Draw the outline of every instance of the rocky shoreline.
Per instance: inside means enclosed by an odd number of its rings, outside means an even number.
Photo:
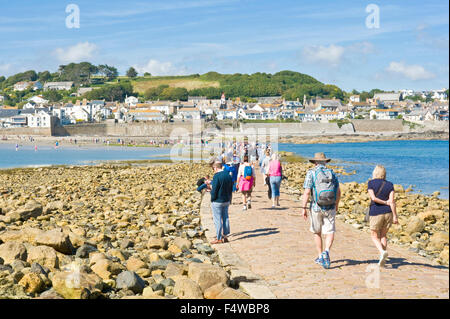
[[[220,267],[217,254],[207,241],[200,223],[199,212],[201,197],[195,186],[197,179],[211,172],[208,166],[201,164],[182,164],[131,167],[131,165],[110,165],[4,170],[0,173],[0,298],[79,299],[93,298],[124,299],[181,298],[212,299],[249,298],[243,292],[230,287],[229,273]]]
[[[435,192],[432,196],[411,193],[411,189],[405,189],[400,185],[395,185],[397,209],[400,223],[392,226],[388,234],[389,242],[404,246],[435,263],[447,266],[449,265],[449,200],[438,198],[439,192]],[[370,200],[367,191],[367,183],[348,182],[350,183],[341,183],[342,197],[337,218],[342,221],[351,225],[357,229],[368,233],[368,240],[370,240],[368,223],[364,221],[365,213],[369,206]],[[291,194],[299,198],[303,192],[303,184],[307,169],[314,167],[312,163],[289,163],[285,166],[284,173],[288,178],[287,186]],[[342,169],[337,168],[336,172],[345,174]]]

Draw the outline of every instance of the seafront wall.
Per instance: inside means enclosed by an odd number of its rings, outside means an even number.
[[[25,127],[23,128],[0,128],[0,137],[3,136],[19,136],[24,135],[31,136],[29,135],[36,136],[48,136],[52,135],[51,128],[35,128]]]
[[[279,136],[306,136],[329,135],[392,135],[400,133],[407,133],[416,132],[421,133],[429,131],[449,132],[448,122],[422,122],[413,127],[403,124],[402,120],[352,120],[351,123],[343,125],[340,127],[335,123],[319,123],[315,122],[297,123],[241,123],[238,127],[234,129],[234,134],[239,135],[251,134],[251,132],[270,134],[271,129],[277,130]],[[19,135],[40,136],[95,136],[104,137],[108,136],[113,137],[170,137],[171,134],[176,132],[180,135],[195,132],[196,136],[201,132],[205,133],[211,130],[204,127],[206,126],[215,126],[210,123],[201,122],[195,129],[192,122],[158,123],[110,123],[112,122],[69,125],[63,126],[55,126],[51,128],[0,128],[0,136],[15,136]],[[232,128],[220,124],[216,127],[223,132]]]

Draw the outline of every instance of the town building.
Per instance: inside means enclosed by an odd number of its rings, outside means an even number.
[[[75,83],[71,81],[67,81],[65,82],[48,82],[44,84],[44,91],[53,90],[71,90],[74,84]]]

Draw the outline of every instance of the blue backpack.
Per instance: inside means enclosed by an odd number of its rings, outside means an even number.
[[[244,169],[244,178],[247,180],[251,180],[252,176],[252,167],[250,166],[246,166]]]

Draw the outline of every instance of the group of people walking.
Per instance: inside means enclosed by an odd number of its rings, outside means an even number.
[[[256,183],[255,166],[259,165],[260,171],[264,177],[263,184],[268,186],[268,198],[272,200],[272,210],[280,205],[280,188],[283,177],[282,166],[278,154],[266,146],[260,153],[256,147],[256,155],[251,159],[246,151],[240,161],[235,151],[228,163],[226,154],[210,162],[215,174],[211,182],[207,176],[198,185],[198,191],[211,191],[211,203],[213,218],[216,230],[216,237],[210,244],[225,243],[229,241],[230,227],[228,212],[229,207],[232,203],[233,192],[241,192],[244,211],[251,209],[252,193]],[[307,172],[303,185],[304,191],[301,203],[300,214],[305,220],[310,219],[310,230],[313,234],[317,255],[315,262],[327,269],[331,266],[330,251],[334,241],[336,229],[335,221],[341,197],[341,191],[338,178],[332,169],[326,165],[332,160],[326,157],[324,153],[317,153],[309,160],[316,165]],[[388,257],[387,248],[387,233],[392,224],[398,223],[395,201],[395,191],[392,183],[386,180],[386,171],[383,166],[377,165],[368,184],[368,193],[371,200],[369,210],[369,221],[372,241],[379,251],[380,255],[378,264],[383,267]]]

